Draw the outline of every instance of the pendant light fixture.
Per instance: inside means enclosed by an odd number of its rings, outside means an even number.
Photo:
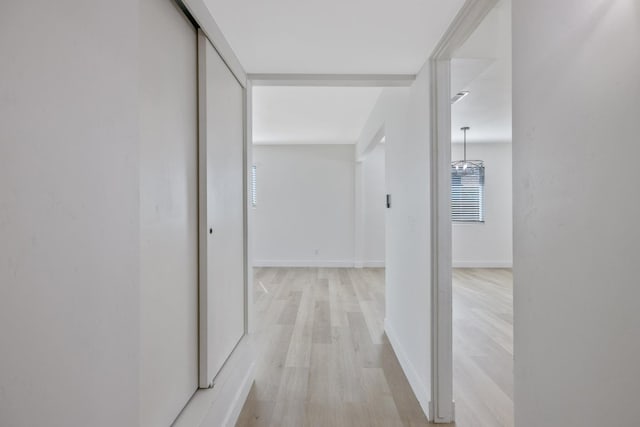
[[[453,172],[459,175],[478,174],[482,170],[484,173],[484,164],[482,160],[467,160],[467,139],[466,141],[467,132],[471,127],[466,126],[461,128],[464,134],[464,159],[455,161],[452,162],[452,166]]]

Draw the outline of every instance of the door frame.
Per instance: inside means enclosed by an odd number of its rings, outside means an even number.
[[[430,142],[431,156],[431,285],[431,318],[432,322],[431,341],[431,370],[432,374],[430,412],[433,423],[450,423],[455,421],[455,410],[453,398],[453,351],[452,310],[452,233],[450,200],[451,194],[451,179],[450,175],[451,155],[451,60],[455,51],[460,48],[498,2],[498,0],[467,0],[435,48],[429,60],[431,74],[430,99],[432,125]]]

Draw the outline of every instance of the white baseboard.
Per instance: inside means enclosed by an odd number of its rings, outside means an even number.
[[[398,339],[396,332],[385,317],[384,324],[385,332],[408,381],[424,413],[429,420],[431,419],[429,400],[429,390],[413,364],[408,358],[403,348]]]
[[[351,268],[355,266],[355,262],[352,260],[253,260],[253,267],[314,267],[337,268]]]
[[[228,408],[227,415],[223,421],[223,425],[233,427],[236,425],[252,386],[254,382],[255,374],[255,361],[245,374],[240,386],[233,400],[233,404]],[[214,425],[205,421],[204,426]],[[207,419],[213,419],[215,418],[209,417]]]
[[[216,378],[213,389],[198,389],[171,427],[208,427],[212,426],[233,427],[236,423],[249,393],[254,380],[256,355],[253,342],[253,336],[249,335],[244,337],[238,345]]]
[[[314,267],[337,268],[385,268],[385,261],[364,261],[342,260],[253,260],[253,267]]]
[[[374,260],[366,261],[340,260],[253,260],[253,267],[315,267],[338,268],[350,268],[354,267],[359,268],[384,268],[386,265],[385,261],[378,261]],[[454,260],[452,264],[453,268],[512,268],[512,261],[456,261]]]
[[[513,264],[512,261],[458,261],[454,260],[452,263],[453,268],[512,268]]]
[[[370,261],[365,261],[363,262],[363,266],[366,268],[384,268],[386,265],[385,261],[378,261],[372,260]]]

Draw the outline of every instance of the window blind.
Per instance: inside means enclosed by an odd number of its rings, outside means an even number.
[[[257,192],[256,171],[256,165],[252,165],[251,172],[251,201],[252,207],[256,208],[257,202]]]
[[[466,170],[452,166],[451,173],[451,205],[452,221],[457,222],[484,222],[484,193],[485,171],[484,166],[475,166],[469,165]]]

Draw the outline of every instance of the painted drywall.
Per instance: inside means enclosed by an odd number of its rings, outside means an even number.
[[[467,158],[483,160],[485,165],[485,223],[452,223],[452,261],[454,267],[468,267],[489,268],[493,267],[510,268],[512,264],[512,157],[511,143],[475,143],[467,145]],[[452,159],[463,159],[463,144],[452,144]]]
[[[379,144],[362,160],[363,186],[362,184],[363,198],[362,220],[363,240],[363,265],[367,267],[384,267],[385,259],[385,217],[386,213],[385,196],[386,192],[385,169],[385,144]]]
[[[16,427],[46,426],[139,426],[139,350],[140,328],[139,246],[138,93],[138,7],[124,0],[106,2],[71,0],[64,3],[36,0],[26,2],[8,0],[0,4],[0,222],[0,425]]]
[[[171,0],[140,0],[140,54],[139,58],[140,86],[140,258],[141,331],[140,342],[140,426],[170,426],[198,387],[198,197],[197,174],[198,125],[197,117],[197,47],[196,30]]]
[[[637,222],[640,212],[635,161],[640,155],[636,126],[640,112],[640,25],[640,4],[635,0],[604,1],[592,0],[558,2],[513,0],[514,91],[513,134],[514,208],[515,422],[519,427],[556,426],[637,426],[640,414],[637,398],[640,394],[640,321],[639,250],[640,232]]]
[[[252,128],[254,144],[282,144],[287,143],[300,144],[307,143],[315,145],[320,143],[337,144],[352,143],[358,136],[382,90],[381,88],[361,87],[302,87],[258,86],[253,89],[253,105]]]
[[[254,265],[303,266],[353,266],[354,258],[354,154],[353,145],[253,145],[253,157],[257,170],[257,205],[253,211],[253,251]]]
[[[430,162],[429,139],[429,73],[425,67],[410,88],[388,88],[383,91],[366,124],[356,146],[356,152],[361,156],[371,150],[372,141],[378,140],[381,135],[385,135],[385,167],[387,191],[391,196],[391,208],[386,210],[386,309],[385,330],[403,369],[423,409],[427,414],[430,397],[431,372],[430,365],[430,300],[430,208],[429,197],[430,179],[428,166]]]

